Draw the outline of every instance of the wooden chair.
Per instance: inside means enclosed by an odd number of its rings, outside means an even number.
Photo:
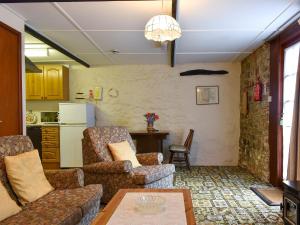
[[[190,150],[193,138],[194,133],[194,129],[190,129],[189,133],[185,141],[184,145],[170,145],[169,150],[171,154],[169,159],[169,163],[173,163],[174,158],[174,154],[176,153],[179,155],[183,155],[184,157],[185,158],[179,157],[175,158],[175,162],[185,162],[189,170],[190,170],[190,165],[189,158]]]

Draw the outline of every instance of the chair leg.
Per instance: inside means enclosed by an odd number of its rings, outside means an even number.
[[[190,166],[189,157],[187,153],[183,154],[185,155],[185,158],[186,164],[189,170],[191,170]]]
[[[169,159],[169,160],[170,165],[173,161],[174,153],[172,151]]]

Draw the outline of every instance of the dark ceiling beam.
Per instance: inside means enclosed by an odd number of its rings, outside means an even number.
[[[43,35],[39,33],[30,27],[26,25],[25,26],[25,32],[28,33],[34,37],[40,40],[46,44],[60,52],[65,55],[79,63],[84,66],[88,68],[90,67],[90,65],[76,56],[71,53],[57,44],[52,41]]]
[[[175,47],[176,48],[175,44],[175,40],[171,42],[171,48],[170,52],[171,56],[169,57],[171,57],[170,61],[171,67],[174,67],[175,65],[175,49],[176,51]],[[172,0],[172,17],[175,19],[177,19],[177,0]]]
[[[45,0],[0,0],[0,3],[26,3],[43,2],[98,2],[115,1],[154,1],[152,0],[57,0],[53,1]],[[160,0],[156,0],[158,1]]]

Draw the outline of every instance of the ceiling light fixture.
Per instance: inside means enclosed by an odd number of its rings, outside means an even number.
[[[181,30],[180,26],[176,20],[172,17],[168,15],[162,14],[163,15],[158,15],[151,18],[147,23],[145,27],[145,35],[146,39],[151,40],[158,42],[161,42],[172,41],[181,37]],[[163,7],[163,0],[162,1],[162,9]]]
[[[44,49],[49,48],[49,46],[45,44],[35,43],[25,43],[25,49]]]
[[[25,56],[30,57],[45,57],[49,56],[49,53],[47,48],[45,49],[35,49],[25,48]]]

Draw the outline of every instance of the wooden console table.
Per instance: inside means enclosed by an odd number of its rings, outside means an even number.
[[[154,132],[140,131],[134,131],[130,132],[132,139],[136,140],[136,143],[137,153],[142,153],[159,152],[163,152],[163,140],[166,139],[169,134],[169,132],[163,131]]]

